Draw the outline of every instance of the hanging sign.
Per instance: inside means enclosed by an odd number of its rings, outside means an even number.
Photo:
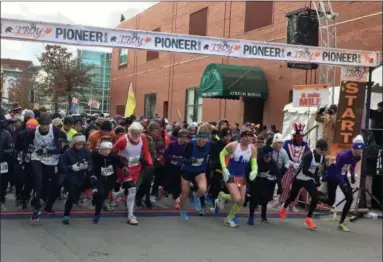
[[[1,39],[8,39],[45,42],[74,45],[140,49],[159,51],[186,53],[253,59],[278,60],[282,61],[339,65],[354,66],[375,67],[380,64],[380,53],[372,51],[362,51],[328,48],[308,46],[291,45],[282,43],[261,42],[235,39],[231,39],[175,34],[134,30],[120,29],[102,28],[78,25],[71,25],[11,19],[1,18]]]
[[[368,82],[368,79],[369,71],[368,67],[342,67],[341,70],[341,80],[344,81],[364,82]]]
[[[88,105],[91,109],[92,108],[99,109],[101,105],[101,103],[99,101],[95,100],[89,100]]]
[[[329,90],[327,85],[323,85],[319,84],[317,85],[297,85],[293,86],[293,106],[296,107],[321,107],[326,106],[329,102]]]

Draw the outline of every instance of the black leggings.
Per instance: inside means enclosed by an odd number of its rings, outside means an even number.
[[[153,180],[153,173],[152,171],[148,171],[148,168],[146,167],[144,168],[143,168],[140,174],[140,182],[138,186],[138,190],[136,195],[136,199],[137,201],[141,201],[144,196],[148,199],[149,199],[150,195],[151,184]]]
[[[226,188],[227,187],[223,186],[223,182],[222,173],[215,171],[212,170],[211,173],[210,181],[209,194],[211,195],[213,203],[214,203],[215,199],[217,199],[219,192]]]
[[[34,179],[33,174],[32,167],[31,163],[24,163],[24,164],[20,179],[20,183],[22,183],[22,189],[20,197],[20,200],[24,203],[29,200],[32,190],[34,186]]]
[[[345,185],[340,187],[345,197],[346,201],[346,202],[343,208],[341,216],[340,223],[341,224],[343,223],[350,209],[353,202],[353,196],[352,189],[351,185],[347,182]],[[327,181],[328,187],[328,204],[332,206],[334,205],[336,198],[336,194],[337,188],[339,184],[336,180],[329,180]]]
[[[11,173],[7,172],[9,173],[0,174],[0,179],[1,177],[0,184],[0,191],[1,189],[0,196],[0,202],[3,203],[5,202],[5,199],[7,191],[8,184],[10,179]]]
[[[291,192],[290,190],[289,196],[285,203],[284,204],[284,208],[288,207],[290,203],[294,202],[299,193],[301,188],[303,187],[311,197],[311,202],[308,210],[307,217],[311,218],[313,213],[315,210],[318,200],[318,193],[316,183],[312,180],[305,181],[303,180],[299,180],[295,178],[293,182]]]
[[[162,165],[155,168],[154,173],[154,182],[152,187],[151,196],[155,196],[158,197],[158,190],[159,186],[165,187],[164,186],[166,179],[166,170],[165,166],[162,166]]]
[[[167,165],[166,166],[166,180],[165,189],[170,192],[173,198],[173,199],[177,199],[180,195],[181,191],[181,174],[180,167],[173,165],[169,164]]]
[[[35,199],[34,204],[35,210],[40,210],[41,206],[40,199],[43,199],[46,204],[45,210],[51,211],[54,203],[58,197],[60,193],[60,189],[58,181],[58,174],[55,173],[56,166],[48,166],[43,164],[39,161],[32,161],[34,184],[34,195]]]
[[[108,197],[109,192],[110,192],[114,189],[115,185],[115,176],[111,176],[106,178],[104,177],[99,177],[95,183],[95,184],[91,186],[98,191],[94,193],[93,194],[93,203],[95,207],[95,214],[98,215],[101,213],[102,207],[104,202]]]
[[[65,216],[69,216],[72,209],[74,203],[77,203],[79,199],[81,194],[84,190],[84,186],[83,185],[79,185],[72,183],[67,180],[65,180],[64,183],[64,187],[67,191],[68,192],[68,196],[65,202],[64,215]]]

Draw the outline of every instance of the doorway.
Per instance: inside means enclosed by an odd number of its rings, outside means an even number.
[[[259,98],[243,98],[244,108],[244,117],[243,121],[244,123],[249,122],[262,125],[263,123],[264,100]]]

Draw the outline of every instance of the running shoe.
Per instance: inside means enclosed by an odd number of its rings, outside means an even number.
[[[215,200],[214,211],[214,212],[216,215],[219,214],[220,210],[223,210],[225,205],[225,202],[222,200],[218,198]]]
[[[306,218],[304,222],[306,228],[310,229],[311,230],[316,230],[317,227],[316,226],[312,219],[313,218]]]
[[[93,215],[93,216],[92,220],[94,224],[98,224],[100,220],[100,214],[97,214]]]
[[[267,224],[269,224],[270,223],[268,219],[266,218],[261,218],[261,222]]]
[[[41,212],[38,210],[34,210],[32,215],[31,220],[32,222],[36,222],[40,220],[39,219]]]
[[[105,202],[103,205],[104,212],[105,211],[113,211],[113,208],[108,204],[110,203]]]
[[[338,225],[338,229],[344,232],[350,232],[350,230],[346,227],[344,223]]]
[[[184,210],[180,210],[180,216],[181,220],[186,221],[188,220],[188,216],[186,211]]]
[[[64,225],[68,225],[69,223],[69,216],[64,216],[64,218],[62,222]]]
[[[180,198],[178,197],[174,202],[174,207],[175,209],[179,209],[180,207]]]
[[[196,211],[198,211],[198,212],[202,210],[202,205],[199,197],[198,197],[194,195],[194,203]]]
[[[131,225],[138,225],[138,222],[135,216],[131,217],[130,219],[128,219],[127,223]]]
[[[285,220],[286,216],[286,209],[283,205],[282,208],[280,210],[280,216],[281,220]]]
[[[299,212],[299,211],[295,206],[291,207],[290,205],[289,210],[291,212]]]
[[[239,217],[235,217],[232,219],[239,227],[240,224],[238,218]]]
[[[226,218],[224,221],[224,225],[227,226],[229,226],[231,228],[236,228],[240,225],[236,222],[236,218],[230,219]]]
[[[248,225],[253,226],[254,224],[254,216],[250,215],[248,219],[248,223],[247,221]]]
[[[206,212],[206,210],[207,209],[203,208],[199,211],[199,216],[204,216]]]

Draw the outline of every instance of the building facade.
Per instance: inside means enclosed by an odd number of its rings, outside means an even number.
[[[38,97],[33,87],[34,79],[40,67],[34,65],[32,61],[3,58],[1,60],[1,76],[2,80],[1,93],[1,106],[6,109],[10,109],[11,105],[16,102],[22,104],[22,106],[29,106],[33,107],[38,101]]]
[[[109,113],[110,93],[111,61],[112,54],[107,52],[103,52],[87,50],[83,50],[79,49],[77,52],[78,57],[81,58],[82,65],[93,68],[88,73],[92,75],[92,80],[89,86],[83,87],[79,87],[73,97],[78,98],[79,100],[78,113],[86,112],[87,113],[94,113],[98,112]],[[89,105],[89,100],[94,100],[99,102],[99,108],[91,107]]]
[[[312,72],[308,77],[305,70],[289,69],[286,62],[218,57],[209,57],[200,55],[159,52],[139,50],[114,49],[112,54],[111,95],[110,111],[112,115],[123,114],[129,85],[132,81],[136,99],[136,115],[152,116],[155,112],[173,121],[211,121],[223,118],[240,123],[252,121],[269,125],[275,123],[280,130],[283,120],[283,107],[292,100],[292,86],[299,84],[314,83],[318,81],[318,73]],[[286,43],[287,13],[306,6],[306,2],[161,2],[132,18],[119,24],[119,28],[219,37]],[[337,20],[337,44],[339,48],[378,51],[382,51],[382,2],[332,2],[333,10],[339,14]],[[256,67],[262,71],[266,82],[267,96],[260,99],[211,99],[198,97],[198,91],[202,76],[210,64],[215,64],[216,68],[222,72],[230,65]],[[338,72],[337,81],[340,81]]]

